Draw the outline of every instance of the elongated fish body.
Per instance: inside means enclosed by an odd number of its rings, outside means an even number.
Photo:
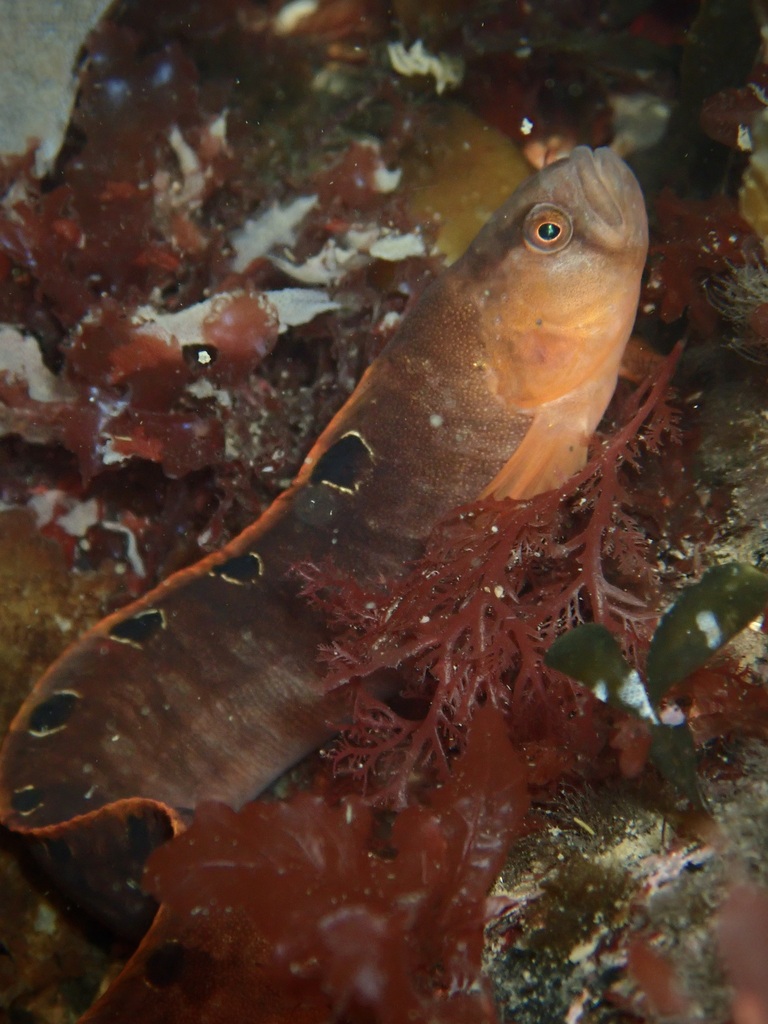
[[[18,712],[0,754],[0,821],[37,839],[41,858],[72,896],[114,925],[139,928],[147,908],[133,881],[151,847],[183,827],[200,800],[218,798],[237,808],[328,737],[336,698],[323,692],[316,670],[317,647],[326,638],[322,622],[299,597],[288,570],[298,563],[331,557],[338,568],[360,580],[396,576],[420,551],[433,524],[453,507],[487,493],[521,498],[561,484],[585,460],[586,444],[615,388],[620,359],[633,324],[647,245],[647,226],[642,194],[630,170],[612,151],[580,148],[525,182],[482,230],[465,255],[431,284],[311,451],[294,483],[254,525],[217,553],[168,579],[145,597],[104,620],[70,647],[46,673]]]

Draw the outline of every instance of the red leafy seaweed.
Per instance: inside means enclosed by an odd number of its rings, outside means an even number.
[[[719,195],[704,200],[682,199],[666,188],[656,199],[656,212],[659,224],[649,259],[650,273],[644,290],[642,306],[657,309],[663,323],[673,323],[687,311],[691,324],[700,335],[709,336],[717,326],[718,314],[708,297],[707,286],[714,279],[734,266],[743,266],[759,251],[759,240],[740,214],[733,199]]]
[[[527,805],[525,766],[510,744],[502,717],[488,707],[472,725],[465,755],[457,759],[449,783],[431,794],[429,806],[410,806],[397,816],[387,836],[382,835],[386,822],[357,795],[331,807],[321,796],[303,792],[288,802],[253,802],[237,813],[223,804],[203,804],[188,832],[152,854],[146,879],[151,892],[177,912],[192,917],[243,914],[273,951],[275,973],[284,985],[301,987],[305,1001],[315,988],[320,1006],[329,999],[337,1018],[399,1024],[403,1021],[496,1020],[492,997],[481,971],[483,930],[493,906],[485,898],[520,827]]]

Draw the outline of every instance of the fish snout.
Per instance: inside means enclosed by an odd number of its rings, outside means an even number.
[[[644,251],[647,247],[648,237],[647,214],[643,195],[637,179],[625,161],[606,146],[594,150],[581,145],[573,151],[570,157],[579,179],[586,204],[585,211],[591,223],[591,229],[598,235],[605,246],[612,249],[639,248]]]

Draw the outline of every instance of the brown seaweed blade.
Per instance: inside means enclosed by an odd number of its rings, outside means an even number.
[[[486,226],[464,256],[429,287],[308,457],[295,483],[260,520],[219,553],[180,573],[83,636],[45,674],[15,719],[0,756],[0,817],[7,826],[46,842],[46,862],[74,898],[111,922],[136,932],[148,912],[125,906],[127,870],[168,834],[180,830],[200,800],[218,799],[238,807],[325,739],[338,712],[318,682],[315,661],[324,626],[302,603],[287,571],[297,563],[332,557],[338,569],[362,580],[381,575],[393,579],[418,552],[436,519],[484,491],[521,498],[559,484],[584,461],[587,442],[613,392],[621,356],[633,322],[648,238],[642,195],[631,172],[612,152],[579,147],[567,160],[553,164],[522,185]]]

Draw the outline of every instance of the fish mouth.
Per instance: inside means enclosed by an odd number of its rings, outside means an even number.
[[[593,150],[584,146],[580,146],[572,151],[569,158],[579,181],[583,194],[595,219],[600,221],[605,242],[609,244],[624,245],[628,243],[642,243],[647,240],[647,218],[643,195],[636,178],[626,163],[609,148],[604,147]]]

